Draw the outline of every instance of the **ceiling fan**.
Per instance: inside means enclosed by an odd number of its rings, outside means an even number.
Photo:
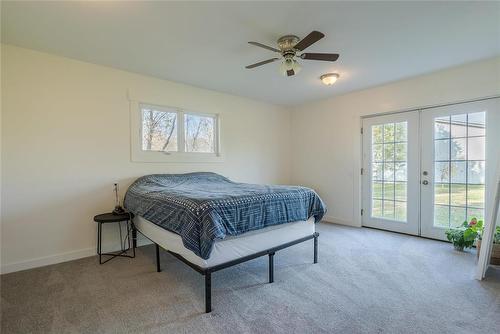
[[[283,75],[292,76],[296,74],[300,71],[301,67],[295,58],[298,57],[305,60],[336,61],[340,54],[328,53],[303,53],[299,55],[297,53],[304,50],[324,37],[325,35],[318,31],[313,31],[301,40],[296,35],[286,35],[277,39],[278,48],[271,47],[257,42],[247,42],[250,44],[281,54],[282,57],[277,57],[266,60],[250,65],[246,66],[247,69],[251,69],[263,65],[282,59],[282,62],[280,66],[280,71]]]

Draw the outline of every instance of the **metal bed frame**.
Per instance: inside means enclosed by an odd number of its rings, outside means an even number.
[[[263,256],[268,255],[269,257],[269,271],[268,273],[269,283],[274,283],[274,254],[278,251],[314,238],[314,249],[313,262],[315,265],[318,261],[318,239],[319,233],[315,231],[315,233],[299,239],[292,241],[252,254],[207,268],[203,268],[190,262],[180,255],[176,253],[166,250],[168,252],[205,277],[205,312],[209,314],[212,310],[212,293],[211,289],[212,273]],[[156,268],[157,272],[161,272],[160,257],[160,246],[155,243],[156,255]],[[133,249],[137,247],[137,230],[132,223],[132,227]]]

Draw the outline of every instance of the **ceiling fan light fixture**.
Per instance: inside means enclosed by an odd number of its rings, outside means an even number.
[[[337,73],[328,73],[326,74],[322,74],[324,75],[320,76],[320,81],[321,79],[322,83],[328,86],[332,85],[338,80],[339,76],[339,74]]]
[[[282,61],[279,67],[279,72],[284,76],[288,76],[288,71],[293,71],[294,74],[298,74],[301,69],[301,65],[295,60],[290,58]]]

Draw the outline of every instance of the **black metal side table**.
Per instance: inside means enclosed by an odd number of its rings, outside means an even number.
[[[132,213],[124,212],[126,213],[120,214],[107,213],[94,216],[94,221],[98,223],[97,236],[97,253],[99,256],[99,263],[103,264],[111,260],[116,257],[122,257],[135,258],[135,235],[134,233],[135,229],[132,221],[133,215]],[[121,250],[113,253],[102,253],[102,225],[107,223],[118,223],[119,227]],[[125,224],[126,234],[123,239],[122,226],[122,222],[127,223]],[[103,262],[102,263],[102,255],[112,256]],[[127,252],[132,249],[132,255],[127,254]],[[131,248],[131,235],[132,233],[133,242]],[[128,240],[128,248],[125,249],[125,245]]]

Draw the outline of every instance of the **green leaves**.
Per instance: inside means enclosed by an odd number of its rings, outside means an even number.
[[[484,222],[473,217],[470,222],[465,221],[463,224],[454,228],[447,229],[445,232],[448,240],[452,242],[455,247],[462,248],[468,248],[472,247],[476,239],[481,239],[482,237],[484,226]],[[500,244],[500,226],[497,226],[495,230],[494,239],[494,243]]]

